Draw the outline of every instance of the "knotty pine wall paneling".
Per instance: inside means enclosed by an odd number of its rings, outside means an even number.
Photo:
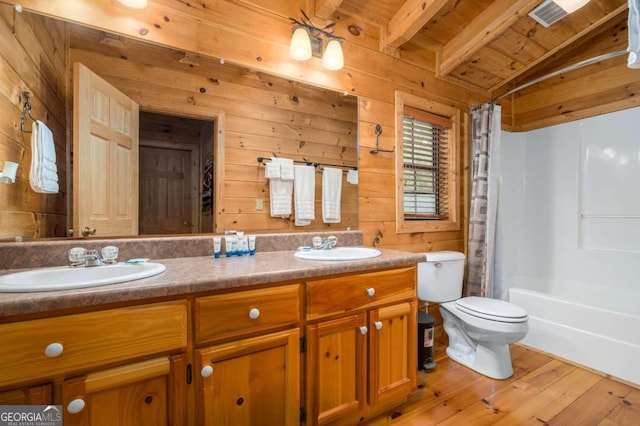
[[[287,79],[356,95],[369,105],[360,111],[358,130],[364,144],[371,146],[372,129],[377,122],[384,126],[383,146],[388,146],[389,139],[395,132],[393,121],[394,91],[399,90],[454,106],[466,113],[469,105],[476,105],[488,98],[487,93],[480,93],[437,79],[429,69],[402,59],[401,55],[390,55],[378,50],[380,34],[386,23],[367,20],[365,28],[373,31],[361,37],[352,35],[339,20],[334,31],[344,38],[345,68],[332,72],[324,70],[318,57],[302,63],[289,59],[288,50],[291,33],[289,16],[297,17],[299,7],[309,10],[309,2],[264,2],[259,0],[239,2],[226,1],[216,2],[216,8],[203,8],[200,4],[165,0],[151,0],[146,10],[136,11],[121,7],[111,0],[96,0],[84,2],[82,8],[37,0],[23,0],[22,6],[48,15],[61,17],[115,33],[169,46],[177,49],[216,58],[261,72],[278,75]],[[358,154],[360,165],[359,226],[364,232],[364,243],[370,244],[378,229],[384,227],[381,247],[400,247],[416,251],[444,248],[464,250],[464,230],[454,233],[431,233],[411,235],[396,234],[390,222],[377,216],[381,212],[388,216],[386,201],[394,199],[395,171],[381,164],[385,157],[371,158],[368,150],[361,148]],[[165,104],[177,105],[188,97],[192,98],[193,110],[199,114],[216,108],[212,97],[199,94],[190,87],[177,89],[162,99]],[[151,73],[144,81],[110,76],[124,91],[128,80],[130,91],[146,92],[148,84],[157,84],[157,79],[172,78],[164,68],[161,73]],[[229,195],[239,193],[241,179],[231,180],[230,170],[233,164],[233,151],[229,148],[225,177],[230,179],[224,189]],[[240,221],[233,223],[238,230],[248,226],[249,216],[233,213]],[[248,118],[226,120],[243,128],[251,123]],[[159,98],[140,95],[141,109]],[[106,72],[123,65],[110,60]],[[252,184],[242,184],[243,190],[256,191]],[[226,111],[243,107],[239,104],[233,103]],[[233,139],[233,129],[228,129],[229,139]],[[290,228],[269,225],[274,230]],[[259,113],[272,113],[266,107]],[[254,185],[260,186],[256,175]],[[275,132],[282,132],[286,128],[278,128]]]
[[[294,227],[293,216],[286,219],[270,217],[269,182],[264,177],[264,166],[257,162],[257,157],[284,157],[299,160],[357,167],[357,102],[354,96],[316,88],[303,84],[202,57],[192,57],[190,64],[182,62],[180,52],[125,38],[116,45],[107,46],[100,42],[102,33],[70,24],[71,62],[81,62],[140,104],[141,111],[155,111],[212,121],[222,110],[225,117],[224,163],[219,165],[224,168],[219,197],[215,200],[216,232],[232,229],[253,232],[358,228],[358,187],[347,183],[345,173],[343,181],[341,224],[322,224],[321,189],[322,175],[319,168],[316,174],[316,219],[307,227]],[[262,203],[262,209],[256,209],[257,200]]]
[[[1,4],[0,10],[0,118],[0,165],[8,160],[19,164],[15,184],[0,184],[0,239],[13,239],[18,236],[29,238],[63,236],[66,232],[66,195],[67,190],[66,155],[65,77],[66,40],[63,22],[55,22],[33,14],[18,14],[12,6]],[[29,177],[31,162],[31,134],[20,131],[20,118],[24,100],[23,91],[29,91],[31,95],[32,115],[46,124],[54,134],[60,192],[56,194],[37,194],[30,188]],[[31,130],[32,121],[27,118],[25,124],[26,129]]]

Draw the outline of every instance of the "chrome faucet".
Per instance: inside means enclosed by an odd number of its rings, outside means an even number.
[[[335,236],[330,236],[323,240],[322,242],[317,248],[317,249],[324,250],[328,250],[334,247],[337,243],[337,237]]]
[[[103,264],[102,259],[98,251],[99,250],[88,250],[85,252],[84,263],[85,267],[102,266]]]

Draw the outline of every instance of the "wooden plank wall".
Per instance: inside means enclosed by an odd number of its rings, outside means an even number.
[[[640,70],[627,68],[627,53],[623,55],[558,75],[515,93],[509,98],[501,101],[507,113],[503,115],[503,128],[512,131],[527,131],[616,111],[640,106]],[[628,41],[627,14],[626,12],[587,37],[578,45],[565,52],[576,63],[596,57],[605,53],[626,50]],[[546,68],[539,68],[529,79],[533,79],[563,68],[566,64],[552,61]],[[516,81],[516,86],[527,81]]]
[[[366,13],[354,14],[349,1],[345,0],[335,15],[340,17],[335,28],[336,34],[344,37],[345,68],[336,72],[325,72],[316,58],[300,63],[288,58],[288,45],[291,35],[291,25],[287,17],[298,17],[300,8],[313,11],[313,1],[276,2],[269,0],[219,1],[214,8],[197,3],[168,0],[151,0],[146,11],[135,11],[121,7],[111,0],[85,1],[81,9],[71,5],[39,0],[21,0],[21,4],[26,8],[155,43],[228,61],[258,71],[255,78],[259,81],[265,73],[357,95],[359,106],[358,126],[360,178],[358,201],[359,209],[358,227],[364,231],[364,243],[370,245],[377,231],[382,231],[381,246],[402,248],[413,251],[449,249],[464,250],[466,217],[461,231],[406,234],[397,234],[391,210],[395,202],[396,175],[393,169],[393,154],[370,154],[369,150],[375,145],[375,123],[383,126],[380,142],[384,148],[392,148],[394,135],[393,108],[394,91],[399,90],[460,108],[463,112],[487,99],[486,93],[480,93],[434,78],[432,55],[426,55],[379,51],[380,35],[386,24],[368,18]],[[610,79],[611,74],[606,72],[592,73],[594,80],[585,74],[579,85],[568,90],[563,105],[574,100],[571,115],[554,104],[555,91],[552,86],[542,96],[536,97],[535,88],[503,102],[506,129],[525,130],[574,119],[581,114],[596,115],[604,101],[606,110],[628,108],[635,100],[629,101],[636,92],[627,72],[622,77],[615,73],[615,84]],[[183,87],[176,97],[164,101],[169,105],[182,102],[189,95],[197,111],[211,111],[197,88]],[[468,170],[465,149],[462,153],[461,182],[467,182]],[[464,196],[461,200],[463,216],[467,215],[468,187],[459,189]],[[150,81],[134,80],[136,86],[132,91],[144,89]],[[351,34],[346,27],[352,24],[362,29],[359,36]],[[176,74],[153,74],[153,79],[174,78]],[[601,100],[599,87],[608,89],[607,100]],[[233,194],[245,189],[239,185],[225,190]],[[565,87],[570,88],[571,81],[564,81]],[[566,75],[563,79],[570,80],[574,75]],[[107,69],[118,64],[104,64]]]
[[[312,230],[357,228],[358,224],[357,186],[346,183],[346,172],[343,177],[341,224],[323,224],[321,208],[321,168],[316,174],[316,220],[304,228],[295,228],[293,215],[286,219],[270,217],[269,184],[264,177],[264,166],[256,161],[258,157],[284,157],[297,160],[357,167],[357,104],[356,97],[310,86],[202,57],[191,57],[186,64],[182,54],[173,50],[125,39],[107,43],[99,41],[104,33],[70,24],[71,62],[81,62],[140,104],[140,111],[164,112],[177,115],[211,120],[224,113],[224,141],[217,142],[224,145],[224,180],[220,199],[215,200],[216,232],[235,229],[251,232],[286,231],[297,229]],[[256,207],[257,202],[263,203],[260,211]]]
[[[31,238],[42,237],[64,236],[66,228],[67,191],[66,154],[65,66],[66,42],[63,24],[30,14],[19,14],[9,5],[0,5],[0,118],[0,168],[6,160],[18,163],[17,179],[14,184],[0,185],[0,239],[12,239],[18,236]],[[22,95],[23,90],[31,93],[32,116],[43,122],[53,131],[56,151],[60,193],[53,195],[36,193],[30,188],[29,181],[31,158],[30,134],[21,132],[20,120],[24,99]],[[31,129],[31,120],[27,119],[25,127]]]
[[[278,2],[259,0],[238,2],[224,1],[216,3],[216,8],[203,7],[199,4],[169,0],[151,0],[146,10],[141,12],[121,7],[111,0],[84,1],[82,9],[63,3],[34,0],[20,1],[24,8],[86,24],[94,27],[187,51],[217,58],[258,71],[254,77],[258,85],[266,78],[266,73],[358,96],[359,107],[358,126],[360,182],[357,199],[360,218],[356,226],[364,231],[364,243],[370,245],[379,229],[382,233],[381,246],[417,251],[447,249],[464,250],[464,228],[457,232],[400,234],[395,233],[395,221],[389,213],[395,204],[396,179],[393,154],[370,154],[369,150],[375,146],[375,123],[384,126],[380,144],[387,149],[393,144],[395,91],[399,90],[456,107],[465,113],[469,105],[476,105],[486,99],[485,95],[436,79],[432,72],[422,67],[379,51],[379,35],[386,23],[367,21],[366,16],[356,16],[345,10],[334,32],[344,37],[345,68],[336,72],[325,71],[317,57],[305,62],[292,61],[287,53],[292,29],[288,17],[299,17],[299,9],[312,10],[310,1]],[[195,110],[212,112],[216,107],[207,104],[208,97],[201,94],[197,88],[189,86],[163,100],[166,105],[181,103],[186,97],[190,98]],[[163,72],[147,74],[147,78],[130,80],[128,89],[121,78],[122,89],[143,92],[151,82],[158,85],[158,80],[175,78],[177,74]],[[236,183],[224,183],[228,195],[256,191],[238,183],[245,179],[257,180],[257,176],[241,177],[255,172],[238,166]],[[233,212],[240,221],[233,226],[239,229],[250,228],[249,215],[240,216]],[[360,37],[349,33],[346,26],[353,23],[368,31]],[[112,60],[101,64],[106,74],[122,63]],[[240,130],[249,124],[227,119],[226,124]],[[228,164],[235,164],[238,152],[228,148]],[[232,135],[229,146],[247,143],[241,137]],[[466,182],[467,167],[461,167],[461,182]],[[141,105],[145,108],[152,99],[140,96]],[[268,225],[274,230],[291,228]],[[253,89],[243,97],[255,97]],[[287,131],[286,127],[278,127],[277,132]],[[469,192],[462,186],[461,193]],[[460,201],[466,206],[466,198]],[[249,207],[255,206],[255,199]]]

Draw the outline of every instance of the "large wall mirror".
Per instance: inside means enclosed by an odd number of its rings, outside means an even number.
[[[75,115],[73,97],[73,63],[80,63],[139,105],[139,135],[138,235],[166,235],[220,232],[231,229],[259,232],[282,232],[358,228],[358,186],[347,182],[346,170],[357,168],[357,97],[304,84],[229,64],[218,58],[208,58],[25,12],[18,15],[7,5],[1,5],[1,12],[16,31],[1,55],[9,60],[17,45],[28,56],[14,66],[20,88],[31,92],[32,114],[52,128],[55,137],[61,193],[53,196],[30,193],[28,180],[31,155],[28,134],[15,134],[21,152],[19,185],[7,188],[13,204],[24,206],[24,214],[0,213],[16,226],[0,228],[1,238],[9,240],[15,235],[30,238],[65,237],[70,226],[79,234],[84,224],[73,219],[77,206],[86,202],[86,195],[77,194],[74,182],[87,177],[85,171],[74,177],[73,132]],[[265,176],[265,165],[272,157],[289,158],[299,163],[316,164],[315,219],[309,226],[295,226],[293,213],[289,218],[271,217],[269,183]],[[344,169],[341,204],[341,222],[328,224],[322,222],[322,168],[332,166]],[[114,237],[130,235],[101,232],[100,221],[89,226],[96,229],[95,237]],[[40,219],[23,226],[21,217],[31,215]],[[11,100],[18,110],[24,103],[24,97]],[[0,142],[0,153],[10,150]]]
[[[74,182],[87,177],[87,171],[74,177],[73,131],[74,127],[73,64],[80,63],[139,105],[138,124],[139,128],[138,235],[155,235],[221,232],[232,229],[260,232],[282,232],[358,228],[358,186],[348,183],[344,172],[343,177],[340,223],[323,224],[321,206],[323,165],[335,165],[345,170],[357,167],[357,100],[354,96],[304,84],[225,63],[218,58],[207,58],[24,12],[18,15],[9,5],[0,5],[4,26],[1,55],[12,71],[2,84],[3,123],[0,127],[0,157],[20,164],[16,184],[0,186],[0,218],[0,239],[9,240],[17,236],[29,238],[65,237],[69,227],[82,228],[84,224],[73,220],[79,202],[88,203],[80,193],[74,201]],[[289,218],[271,217],[269,183],[265,176],[265,165],[258,162],[259,158],[279,157],[317,164],[315,191],[315,220],[308,226],[295,226],[293,214]],[[54,133],[61,193],[54,195],[36,194],[29,187],[29,171],[31,160],[30,136],[16,128],[25,99],[22,91],[30,91],[33,116],[47,124]],[[123,235],[102,233],[99,225],[90,225],[96,228],[95,237],[114,237]]]

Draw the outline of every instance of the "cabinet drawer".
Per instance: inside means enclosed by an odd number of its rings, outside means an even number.
[[[53,376],[113,362],[186,347],[187,335],[187,301],[177,301],[55,317],[0,325],[0,386],[21,381]],[[61,352],[56,355],[56,349]]]
[[[286,325],[299,323],[301,316],[300,285],[289,285],[264,289],[244,291],[198,298],[195,303],[195,334],[197,343],[224,339],[258,331],[262,331]]]
[[[347,313],[391,302],[410,299],[416,297],[416,267],[405,268],[346,276],[308,282],[306,287],[307,305],[307,320],[311,320],[337,314]]]

